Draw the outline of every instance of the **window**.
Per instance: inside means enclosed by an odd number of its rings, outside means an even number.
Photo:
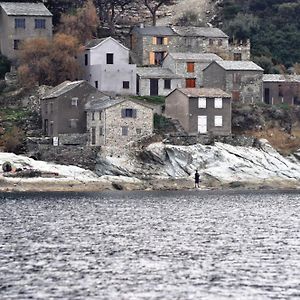
[[[163,45],[164,39],[163,37],[156,37],[156,44],[159,45]]]
[[[74,129],[77,128],[77,121],[79,120],[75,119],[70,119],[70,128]]]
[[[15,21],[15,28],[24,28],[25,30],[25,18],[16,18]]]
[[[160,65],[162,62],[164,58],[165,54],[165,52],[154,52],[154,64],[156,65]]]
[[[213,39],[209,39],[209,45],[212,46],[214,44],[214,40]]]
[[[234,61],[241,61],[242,60],[242,56],[241,53],[234,53]]]
[[[278,95],[279,97],[283,97],[283,94],[282,87],[280,84],[278,87]]]
[[[106,56],[106,64],[114,64],[114,54],[112,53],[107,53]]]
[[[128,127],[126,126],[122,126],[121,130],[122,128],[122,136],[127,136],[128,134]]]
[[[52,121],[50,121],[49,135],[52,136],[54,131],[53,129],[54,127],[54,122]]]
[[[92,112],[91,115],[92,122],[93,121],[95,120],[95,112]]]
[[[214,121],[216,127],[222,127],[223,125],[223,117],[221,116],[215,116]]]
[[[240,84],[241,82],[241,74],[237,73],[234,73],[233,76],[233,83]]]
[[[103,128],[101,125],[99,128],[99,135],[102,136],[104,135]]]
[[[99,119],[101,122],[102,118],[102,113],[103,112],[99,111]]]
[[[194,72],[194,68],[195,66],[194,62],[187,62],[187,72],[191,72],[189,73]]]
[[[35,19],[35,29],[45,29],[46,27],[46,23],[45,19]]]
[[[123,89],[129,89],[130,85],[129,81],[123,81]]]
[[[223,42],[220,38],[218,41],[218,46],[222,46],[223,44]]]
[[[171,89],[171,80],[169,79],[164,79],[164,89]]]
[[[222,98],[215,98],[214,101],[214,107],[220,109],[222,108],[222,104],[223,104]]]
[[[141,128],[136,128],[136,132],[139,136],[140,135],[142,131],[141,132]]]
[[[137,115],[136,109],[126,108],[127,109],[122,109],[121,114],[123,119],[124,118],[136,118],[136,113]]]
[[[198,108],[206,108],[206,98],[198,98]]]
[[[187,78],[186,81],[186,88],[195,88],[196,84],[196,79],[194,78]]]
[[[76,106],[77,108],[78,103],[78,99],[79,98],[75,97],[73,99],[72,97],[71,104],[72,106]]]
[[[87,67],[88,63],[88,54],[85,54],[85,64]]]
[[[97,128],[93,127],[91,129],[91,144],[94,145],[96,144],[96,129]]]
[[[45,111],[45,114],[48,114],[48,103],[46,102],[44,107]]]
[[[14,40],[14,45],[13,46],[14,50],[19,50],[20,42],[20,40]]]
[[[95,81],[95,88],[99,89],[98,88],[98,81]]]
[[[53,105],[54,105],[52,101],[50,104],[50,113],[53,113]]]

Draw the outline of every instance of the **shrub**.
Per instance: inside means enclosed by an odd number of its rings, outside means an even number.
[[[25,135],[23,131],[19,128],[15,126],[8,130],[2,137],[2,143],[5,151],[8,152],[12,152],[18,154],[21,152],[23,147]]]

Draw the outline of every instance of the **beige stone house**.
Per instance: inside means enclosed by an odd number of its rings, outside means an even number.
[[[250,59],[250,42],[229,44],[229,37],[221,30],[217,28],[207,27],[179,26],[146,26],[142,25],[133,27],[130,32],[130,45],[131,55],[133,62],[140,66],[145,65],[161,65],[164,59],[168,53],[186,53],[190,52],[195,53],[214,53],[225,59],[240,60]]]
[[[219,89],[211,88],[184,88],[180,89],[176,89],[166,97],[165,106],[165,115],[174,119],[178,120],[186,132],[192,135],[201,134],[227,135],[231,134],[231,98],[229,94]]]
[[[120,98],[114,98],[116,99],[96,100],[92,100],[85,105],[85,110],[87,114],[87,130],[89,134],[89,146],[100,146],[121,147],[132,141],[136,141],[142,137],[151,134],[153,131],[153,109],[143,103],[128,99]]]
[[[20,45],[25,40],[35,38],[45,38],[50,39],[52,36],[52,15],[43,3],[0,2],[0,43],[1,53],[12,60],[16,59]]]
[[[194,53],[190,52],[182,53],[177,53],[169,53],[165,58],[162,65],[164,68],[168,68],[174,73],[180,75],[184,78],[184,83],[182,87],[191,88],[196,88],[194,87],[200,88],[203,84],[203,70],[213,61],[224,60],[217,55],[213,53]]]

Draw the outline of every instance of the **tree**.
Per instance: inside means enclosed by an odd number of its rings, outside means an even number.
[[[90,39],[96,36],[97,28],[99,24],[99,20],[97,15],[96,8],[92,0],[87,0],[82,7],[77,9],[75,14],[71,15],[72,14],[64,14],[61,16],[61,20],[58,31],[77,38],[78,41],[83,44]]]
[[[77,39],[68,35],[59,33],[54,36],[52,41],[40,38],[25,41],[21,48],[19,59],[20,59],[20,65],[18,69],[18,72],[22,85],[27,87],[36,84],[56,85],[66,80],[74,80],[78,78],[80,74],[80,67],[76,57],[80,54],[81,50]]]
[[[128,5],[133,3],[137,0],[94,0],[95,5],[97,9],[99,17],[102,23],[107,23],[107,24],[111,32],[111,34],[115,34],[115,25],[119,16],[124,12]]]
[[[171,0],[144,0],[144,3],[147,8],[150,12],[152,16],[152,25],[155,26],[156,26],[157,12],[162,5],[166,5],[171,4],[175,1]]]

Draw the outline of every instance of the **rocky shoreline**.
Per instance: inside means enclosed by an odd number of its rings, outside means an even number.
[[[84,182],[77,180],[49,178],[30,178],[23,179],[17,178],[9,179],[0,177],[0,193],[27,192],[93,192],[116,191],[166,191],[170,190],[174,191],[179,190],[194,190],[194,183],[192,179],[161,179],[141,180],[134,178],[127,178],[115,176],[104,177],[106,178],[100,178],[95,181]],[[226,190],[230,189],[253,190],[261,190],[265,189],[272,190],[300,190],[299,182],[295,180],[271,180],[252,181],[244,182],[245,181],[222,182],[202,182],[200,186],[199,190]]]

